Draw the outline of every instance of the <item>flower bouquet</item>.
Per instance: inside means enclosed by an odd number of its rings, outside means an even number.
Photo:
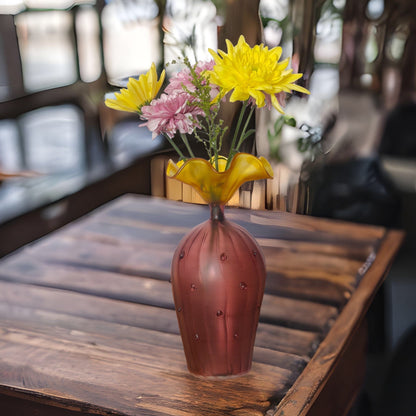
[[[137,80],[130,78],[126,88],[115,94],[117,98],[106,100],[106,105],[114,109],[135,112],[151,132],[153,139],[162,133],[179,155],[177,163],[169,160],[166,175],[192,186],[210,206],[211,218],[194,228],[179,243],[173,256],[171,277],[174,301],[188,367],[192,373],[202,376],[224,376],[242,374],[250,370],[255,337],[264,290],[266,272],[262,252],[254,238],[243,228],[224,218],[224,206],[238,188],[247,181],[273,177],[272,169],[266,158],[240,152],[241,146],[255,131],[249,127],[255,108],[267,106],[283,113],[281,105],[285,94],[294,91],[309,93],[306,89],[294,83],[303,74],[295,74],[287,68],[289,59],[279,62],[282,50],[279,46],[271,49],[261,44],[250,48],[242,35],[236,45],[227,40],[227,52],[209,50],[214,60],[192,64],[187,58],[183,58],[184,68],[170,79],[162,94],[158,95],[166,78],[164,70],[158,79],[155,65]],[[219,115],[221,104],[227,100],[231,102],[242,101],[242,107],[227,155],[222,154],[225,126]],[[206,158],[195,157],[192,140],[198,142],[206,151]],[[174,140],[180,138],[179,144]]]
[[[240,153],[240,149],[245,140],[253,134],[254,130],[248,128],[255,109],[267,106],[270,110],[273,106],[279,113],[284,113],[281,104],[284,100],[285,93],[289,93],[293,90],[304,93],[309,93],[306,89],[294,83],[303,75],[294,73],[288,68],[289,58],[279,62],[282,50],[279,46],[272,49],[262,45],[255,45],[252,49],[247,43],[242,35],[235,47],[227,40],[227,52],[208,50],[214,59],[209,62],[198,62],[193,65],[184,57],[185,68],[170,79],[163,93],[159,95],[165,80],[165,70],[158,79],[155,65],[137,80],[130,77],[126,88],[117,93],[115,99],[106,99],[106,105],[111,108],[136,113],[152,133],[152,139],[163,134],[180,157],[178,163],[169,162],[166,174],[194,187],[207,203],[225,203],[239,187],[244,182],[272,176],[271,167],[263,157],[256,158],[252,155]],[[221,104],[226,98],[231,102],[242,101],[242,106],[236,127],[233,133],[228,155],[221,155],[224,135],[227,128],[223,126],[224,122],[218,116]],[[207,154],[207,159],[195,158],[188,136],[202,144]],[[178,145],[173,139],[178,135],[183,145]]]

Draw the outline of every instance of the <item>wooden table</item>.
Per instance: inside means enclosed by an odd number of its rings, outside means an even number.
[[[10,416],[97,414],[102,415],[202,416],[207,415],[285,415],[344,415],[352,403],[363,379],[366,342],[365,315],[390,266],[403,237],[402,232],[376,227],[345,223],[285,213],[226,208],[226,217],[246,227],[258,240],[264,251],[268,271],[266,288],[256,340],[253,368],[246,376],[224,379],[202,379],[188,373],[179,334],[169,281],[171,257],[178,241],[190,228],[208,218],[208,207],[128,195],[116,200],[8,257],[0,261],[0,414]]]

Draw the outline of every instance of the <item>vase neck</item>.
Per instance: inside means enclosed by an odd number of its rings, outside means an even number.
[[[220,221],[220,222],[224,221],[224,205],[222,204],[215,203],[211,203],[209,204],[210,210],[210,219],[213,221]]]

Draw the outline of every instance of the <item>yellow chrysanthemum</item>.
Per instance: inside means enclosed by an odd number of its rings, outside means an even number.
[[[292,73],[293,69],[286,69],[289,62],[289,58],[279,62],[283,48],[277,47],[270,49],[262,44],[256,45],[252,48],[246,43],[245,38],[241,35],[236,46],[226,39],[227,52],[209,50],[215,62],[213,70],[207,72],[210,77],[210,82],[220,87],[222,96],[231,91],[230,102],[245,101],[252,97],[258,107],[263,107],[267,99],[279,112],[284,113],[275,95],[281,92],[289,92],[293,90],[308,94],[308,90],[293,83],[302,77],[301,73]]]
[[[119,93],[115,93],[116,99],[106,99],[105,104],[110,108],[123,111],[138,113],[140,113],[142,106],[147,105],[156,97],[165,79],[165,72],[163,69],[159,80],[157,80],[157,74],[155,65],[153,62],[150,69],[146,74],[141,75],[138,80],[130,77],[127,84],[127,88],[121,89]]]

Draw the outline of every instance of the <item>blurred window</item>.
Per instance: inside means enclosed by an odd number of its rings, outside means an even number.
[[[0,168],[5,171],[14,172],[24,170],[32,170],[43,174],[74,173],[84,171],[85,165],[84,122],[80,111],[77,107],[70,105],[64,105],[53,107],[46,107],[24,114],[15,120],[0,120]]]
[[[81,112],[77,107],[68,105],[43,108],[24,114],[19,121],[25,150],[25,154],[27,169],[33,170],[45,174],[82,171],[85,167],[84,128],[83,120]]]
[[[374,20],[379,19],[382,15],[384,11],[384,1],[382,0],[370,0],[367,5],[366,12],[367,15],[369,19]]]
[[[104,43],[104,52],[106,73],[111,83],[119,79],[125,77],[134,76],[146,71],[150,66],[152,62],[159,63],[161,56],[160,50],[161,48],[158,25],[158,9],[154,1],[144,0],[138,1],[111,1],[104,9],[102,15],[102,19]]]
[[[407,39],[409,35],[409,28],[405,25],[400,25],[393,33],[389,39],[388,39],[386,51],[387,56],[391,61],[396,62],[400,62],[403,56]]]
[[[68,105],[53,107],[45,107],[25,114],[14,120],[0,120],[0,170],[9,171],[32,170],[44,174],[51,174],[67,172],[74,173],[83,171],[85,167],[86,152],[84,138],[84,123],[81,112],[77,107]]]
[[[78,41],[79,65],[81,79],[85,82],[91,82],[96,80],[100,77],[102,69],[102,62],[100,38],[99,18],[95,10],[92,6],[83,6],[76,15],[76,30]]]
[[[63,11],[46,11],[42,12],[25,12],[16,16],[16,26],[22,63],[23,77],[25,89],[29,91],[36,91],[69,84],[75,82],[77,78],[77,58],[75,52],[71,13]]]
[[[15,172],[21,170],[23,165],[22,154],[20,150],[19,133],[18,125],[16,120],[0,120],[0,170],[3,170],[7,172]]]

